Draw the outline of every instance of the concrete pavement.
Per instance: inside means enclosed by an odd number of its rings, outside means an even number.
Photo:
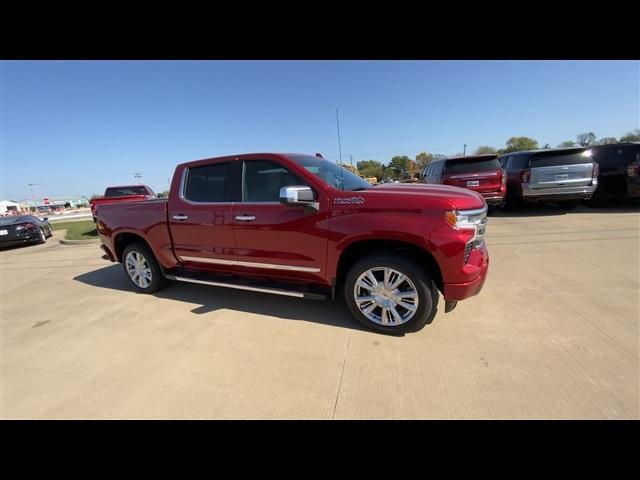
[[[120,266],[101,259],[101,252],[96,245],[67,246],[58,244],[59,231],[47,244],[0,251],[1,418],[92,418],[377,419],[519,418],[550,419],[640,419],[639,315],[640,213],[637,208],[594,210],[581,207],[570,214],[552,208],[497,214],[489,219],[487,242],[491,257],[490,274],[480,295],[459,304],[455,311],[444,315],[442,299],[435,320],[422,331],[402,337],[389,337],[360,329],[341,302],[310,301],[189,284],[173,284],[153,296],[132,293]]]

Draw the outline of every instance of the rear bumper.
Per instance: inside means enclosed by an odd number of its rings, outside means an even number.
[[[490,194],[481,194],[485,200],[488,205],[499,205],[503,203],[504,199],[504,194],[498,194],[492,193]]]
[[[9,247],[19,245],[29,244],[38,240],[39,240],[39,233],[33,233],[35,234],[26,235],[19,237],[13,237],[9,239],[4,239],[0,236],[0,247]]]
[[[551,201],[554,200],[579,200],[591,197],[597,188],[597,181],[593,181],[591,185],[584,186],[553,187],[541,189],[535,189],[530,187],[530,184],[524,183],[522,185],[522,194],[525,199],[538,199]]]
[[[471,280],[461,283],[444,283],[443,294],[445,301],[460,301],[471,297],[479,293],[483,286],[487,276],[489,265],[489,257],[485,246],[482,249],[482,260],[481,267],[477,276]]]

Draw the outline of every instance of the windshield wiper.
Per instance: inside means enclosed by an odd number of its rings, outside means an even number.
[[[350,190],[353,191],[361,191],[369,189],[371,187],[357,187],[357,188]]]

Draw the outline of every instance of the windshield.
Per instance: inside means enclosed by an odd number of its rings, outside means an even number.
[[[367,189],[371,187],[369,183],[350,171],[334,163],[323,158],[307,155],[291,155],[289,158],[329,185],[337,189],[353,191]]]

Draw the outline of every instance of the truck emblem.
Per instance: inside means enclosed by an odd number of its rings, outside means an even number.
[[[365,203],[365,199],[360,196],[356,196],[358,197],[338,197],[334,198],[334,204],[339,205],[360,205]]]

